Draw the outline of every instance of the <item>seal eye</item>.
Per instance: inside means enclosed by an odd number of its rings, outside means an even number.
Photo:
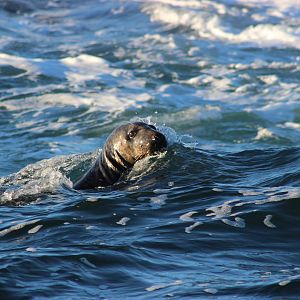
[[[127,134],[128,139],[132,139],[136,136],[137,132],[138,131],[132,130]]]

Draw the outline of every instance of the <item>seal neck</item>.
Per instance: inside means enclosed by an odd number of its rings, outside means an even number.
[[[133,164],[129,163],[119,152],[118,150],[112,150],[104,148],[96,161],[91,168],[87,171],[83,177],[74,184],[73,188],[78,190],[81,189],[90,189],[102,186],[102,187],[111,185],[115,183],[124,173],[130,170],[133,166]]]
[[[125,160],[121,155],[118,150],[115,150],[111,151],[110,149],[108,150],[104,148],[101,154],[101,158],[99,161],[99,169],[103,179],[104,179],[107,185],[110,185],[116,182],[121,176],[121,175],[129,170],[134,166],[130,163]]]

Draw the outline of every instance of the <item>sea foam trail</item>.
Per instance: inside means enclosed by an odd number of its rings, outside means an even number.
[[[267,21],[264,23],[250,25],[243,29],[238,28],[234,22],[224,25],[222,19],[222,15],[231,15],[227,8],[222,11],[212,7],[209,14],[207,7],[212,6],[204,1],[201,10],[201,4],[195,5],[196,11],[189,9],[189,4],[185,5],[183,1],[156,1],[148,3],[143,6],[143,12],[147,14],[152,22],[158,22],[170,28],[183,28],[191,30],[199,37],[203,39],[224,41],[231,43],[238,43],[253,44],[262,47],[295,48],[300,50],[300,31],[299,27],[289,26],[284,23],[273,24]],[[242,16],[243,12],[242,10],[239,15]]]
[[[40,86],[31,89],[30,93],[43,95],[34,96],[21,103],[17,100],[6,100],[1,104],[8,110],[15,110],[21,107],[24,109],[30,107],[39,108],[43,108],[48,105],[57,105],[87,106],[90,111],[98,110],[110,112],[121,111],[132,108],[139,108],[150,100],[151,96],[143,91],[145,83],[144,79],[138,79],[129,71],[118,68],[111,67],[107,61],[102,58],[86,54],[82,54],[75,57],[67,57],[59,60],[21,57],[4,53],[0,53],[0,66],[8,66],[25,71],[19,76],[26,76],[34,82],[39,75],[57,78],[66,81],[66,83],[52,84],[44,87]],[[112,90],[101,91],[101,93],[91,92],[77,92],[72,94],[64,92],[58,93],[53,96],[52,89],[64,89],[67,84],[71,87],[85,86],[88,81],[97,81],[108,86],[123,86],[132,90],[133,94],[121,92],[116,89]],[[17,89],[11,89],[11,94],[14,96],[22,92]]]
[[[4,66],[9,65],[17,69],[25,70],[26,74],[32,76],[42,75],[61,79],[65,79],[69,81],[71,85],[79,85],[91,80],[99,80],[104,82],[102,83],[110,83],[123,82],[132,87],[143,87],[145,82],[141,79],[138,81],[130,71],[110,66],[109,62],[100,57],[86,54],[82,54],[78,56],[64,58],[57,60],[53,59],[31,58],[27,58],[4,53],[0,53],[0,65]]]
[[[44,194],[55,192],[60,187],[63,185],[72,188],[73,184],[71,180],[67,177],[71,172],[82,163],[95,159],[97,152],[93,152],[93,153],[63,156],[53,157],[55,158],[47,159],[31,164],[22,169],[18,172],[5,177],[0,178],[0,186],[5,188],[4,192],[0,196],[0,204],[12,203],[15,201],[31,201]]]

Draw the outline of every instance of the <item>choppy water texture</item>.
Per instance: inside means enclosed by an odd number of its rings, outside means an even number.
[[[77,0],[1,0],[0,5],[0,271],[0,299],[158,299],[168,297],[172,299],[231,299],[235,297],[242,299],[298,299],[300,292],[300,96],[300,5],[298,0],[225,0],[221,1],[183,0],[131,1]],[[97,155],[109,133],[119,124],[140,119],[156,124],[167,136],[170,146],[165,154],[142,161],[120,182],[112,187],[91,191],[73,191],[71,182],[82,174]]]

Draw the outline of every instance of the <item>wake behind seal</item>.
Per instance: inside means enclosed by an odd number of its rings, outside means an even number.
[[[114,184],[125,173],[131,170],[135,163],[139,160],[147,156],[154,155],[165,150],[167,146],[167,141],[164,135],[158,131],[155,126],[140,122],[133,122],[116,128],[107,139],[100,155],[90,169],[74,184],[73,188],[77,190],[89,189],[108,186]]]

